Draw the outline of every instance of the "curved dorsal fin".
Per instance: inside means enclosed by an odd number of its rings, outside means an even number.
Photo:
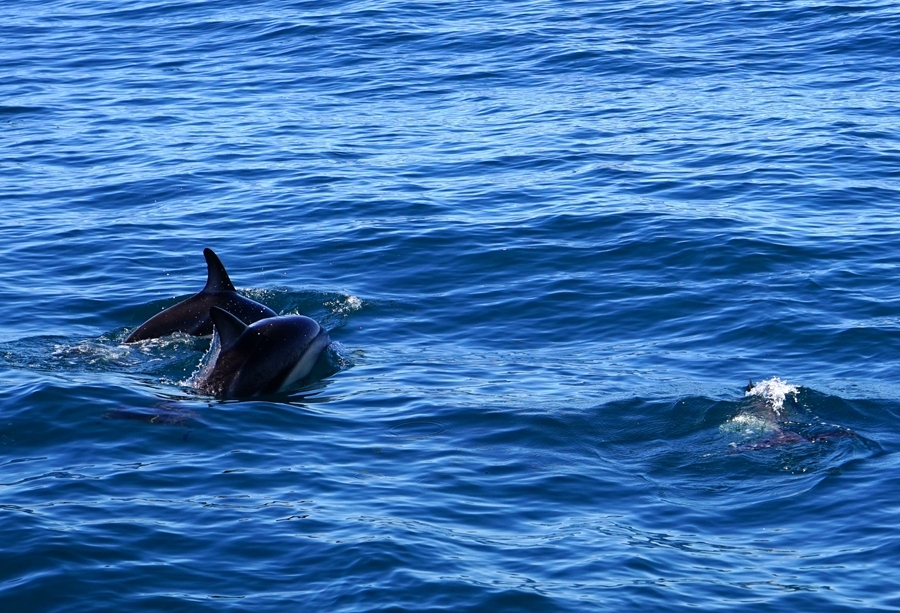
[[[217,306],[210,307],[210,314],[215,330],[219,335],[220,342],[223,349],[226,349],[236,342],[248,327],[241,320],[231,313]]]
[[[203,253],[207,263],[208,269],[208,279],[203,291],[208,292],[236,291],[226,271],[224,266],[216,254],[210,248],[205,248]]]

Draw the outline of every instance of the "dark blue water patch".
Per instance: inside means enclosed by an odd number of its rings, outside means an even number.
[[[332,610],[540,610],[813,607],[827,611],[896,609],[894,513],[897,394],[895,256],[897,126],[894,119],[897,12],[892,4],[607,3],[429,4],[411,2],[91,3],[62,1],[39,8],[13,3],[0,51],[4,61],[0,187],[0,301],[5,307],[0,334],[0,484],[0,534],[10,554],[0,566],[0,603],[10,609],[62,611],[97,602],[127,610],[315,607]],[[333,373],[306,390],[253,402],[220,402],[195,392],[189,381],[209,342],[180,336],[138,346],[121,345],[128,329],[203,286],[202,248],[219,251],[240,291],[282,313],[310,314],[334,333]],[[783,416],[741,389],[777,376],[795,387]]]
[[[727,567],[749,554],[759,555],[762,551],[738,541],[704,544],[688,533],[691,525],[682,523],[681,532],[649,531],[608,515],[611,500],[619,510],[630,505],[620,486],[621,462],[600,472],[607,475],[606,487],[620,493],[613,498],[603,494],[596,472],[604,465],[576,448],[577,472],[569,462],[536,468],[521,449],[529,446],[545,454],[581,429],[570,422],[576,413],[556,417],[541,411],[519,415],[520,423],[513,425],[507,411],[498,410],[457,415],[464,420],[428,437],[449,437],[462,426],[481,432],[464,451],[439,440],[436,448],[417,438],[397,442],[393,425],[385,428],[382,447],[346,445],[362,432],[348,419],[300,412],[263,403],[251,403],[236,414],[231,403],[215,413],[230,422],[255,415],[275,427],[270,433],[304,432],[294,445],[300,462],[277,453],[278,445],[215,454],[215,464],[198,470],[214,470],[203,489],[217,494],[183,492],[200,458],[195,451],[169,460],[133,462],[103,470],[118,483],[117,491],[153,491],[152,496],[124,496],[106,504],[125,518],[136,513],[156,520],[152,523],[109,520],[80,528],[86,539],[119,543],[117,547],[93,553],[88,549],[67,563],[73,568],[86,568],[108,559],[110,577],[127,576],[134,563],[142,564],[148,586],[169,581],[169,574],[158,575],[152,563],[138,562],[131,553],[150,548],[168,557],[183,556],[198,546],[209,552],[210,539],[217,541],[215,557],[202,570],[180,566],[179,581],[204,588],[209,593],[238,598],[251,598],[246,586],[265,594],[281,583],[296,592],[297,575],[274,570],[303,556],[306,582],[338,572],[371,586],[369,594],[384,594],[384,573],[407,575],[401,568],[432,568],[415,562],[420,557],[446,560],[439,575],[411,573],[412,593],[434,582],[435,598],[449,598],[454,575],[473,600],[473,606],[490,597],[473,574],[505,586],[511,594],[517,593],[515,576],[530,577],[538,570],[537,560],[557,560],[561,546],[576,554],[573,561],[596,587],[609,589],[635,572],[662,572],[662,560],[717,558]],[[347,428],[344,451],[369,458],[365,472],[346,472],[329,486],[309,488],[311,478],[325,478],[324,464],[335,452],[322,453],[332,427]],[[251,578],[236,570],[242,589],[216,579],[225,568],[220,561],[246,555],[258,556],[260,568],[272,568]],[[229,526],[244,519],[245,530],[257,524],[281,526],[282,538],[302,540],[289,549],[234,533]],[[592,550],[588,538],[611,544],[622,539],[636,551],[617,570],[616,555],[596,557],[592,563],[582,558]],[[65,512],[44,508],[62,524],[93,514],[76,487],[65,494],[70,501]],[[340,494],[348,486],[380,492],[359,516],[360,503],[347,507]],[[565,562],[540,583],[560,597],[567,574]],[[586,496],[594,501],[587,507],[607,509],[603,515],[572,521],[572,509],[585,508]],[[426,520],[422,515],[419,490],[423,487],[437,497]],[[397,491],[396,487],[431,464],[430,476]],[[435,473],[434,460],[449,457],[463,462]],[[41,479],[72,479],[72,470],[36,474]],[[540,489],[553,504],[534,505],[533,489]],[[229,436],[231,428],[220,423],[204,433]],[[384,517],[386,498],[401,497],[390,505],[399,516]],[[634,440],[634,430],[608,425],[604,427]],[[400,460],[422,455],[421,462],[402,470]],[[489,572],[483,564],[500,553],[500,566]],[[513,505],[519,509],[514,526],[503,509]],[[198,525],[204,525],[185,535],[178,525]],[[642,497],[638,479],[634,485],[637,505]],[[380,440],[370,427],[368,436],[356,440]],[[439,498],[449,496],[455,503],[444,506]],[[334,520],[342,511],[351,515],[344,521]],[[146,605],[147,591],[134,596]],[[206,437],[185,442],[203,446]],[[333,534],[329,539],[312,538],[324,532]],[[641,551],[658,559],[652,565]],[[50,550],[44,560],[58,559]],[[642,412],[632,403],[630,413]],[[276,596],[256,595],[266,601]],[[528,442],[535,434],[545,438]],[[597,407],[603,413],[613,406]]]

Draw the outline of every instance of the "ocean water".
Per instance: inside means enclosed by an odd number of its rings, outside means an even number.
[[[900,609],[900,221],[900,9],[895,2],[637,0],[504,2],[144,0],[4,1],[0,60],[0,611],[759,611],[895,611]],[[178,335],[126,346],[124,337],[150,316],[199,290],[205,281],[204,246],[217,251],[240,291],[282,314],[306,314],[330,329],[329,376],[290,394],[234,402],[204,396],[191,381],[211,341]]]

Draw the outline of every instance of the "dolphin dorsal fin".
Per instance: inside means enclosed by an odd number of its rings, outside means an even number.
[[[209,292],[236,291],[229,277],[223,264],[216,254],[210,248],[205,248],[203,253],[207,263],[208,269],[208,279],[203,291]]]
[[[233,343],[237,341],[248,327],[243,321],[228,311],[213,305],[210,309],[210,314],[215,330],[219,335],[221,345],[223,349],[230,347]]]

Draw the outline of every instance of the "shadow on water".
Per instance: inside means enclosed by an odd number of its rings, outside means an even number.
[[[211,418],[202,416],[199,412],[184,407],[204,401],[211,406],[239,405],[246,402],[242,400],[214,400],[190,387],[182,387],[180,393],[162,394],[151,385],[151,390],[157,396],[167,396],[169,400],[155,403],[151,406],[120,406],[102,416],[105,420],[124,420],[141,422],[148,425],[182,427],[188,430],[182,438],[186,441],[191,431],[198,426],[209,426]],[[342,347],[336,344],[334,348],[330,347],[322,353],[304,385],[290,391],[253,398],[255,402],[276,403],[304,408],[308,405],[324,401],[322,394],[330,382],[326,379],[339,372],[346,363],[341,354]]]
[[[197,424],[205,424],[199,413],[194,411],[182,408],[176,405],[163,403],[152,407],[128,407],[122,406],[106,413],[102,417],[109,420],[131,420],[153,425],[182,427],[187,429],[182,439],[186,441],[190,433]]]

